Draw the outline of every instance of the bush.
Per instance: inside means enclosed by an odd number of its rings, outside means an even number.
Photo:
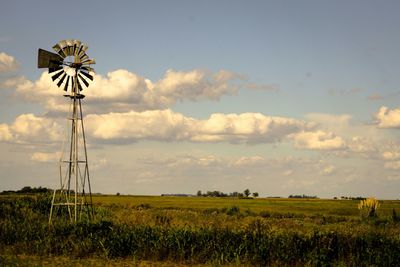
[[[360,211],[362,217],[374,218],[377,217],[377,210],[379,207],[380,206],[379,201],[374,198],[368,198],[364,200],[361,200],[358,206],[358,208]]]

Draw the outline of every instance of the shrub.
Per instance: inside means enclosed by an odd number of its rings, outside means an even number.
[[[380,206],[379,201],[374,198],[371,197],[364,200],[361,200],[358,206],[358,208],[360,211],[362,217],[367,217],[372,218],[377,217],[377,210],[379,207]]]

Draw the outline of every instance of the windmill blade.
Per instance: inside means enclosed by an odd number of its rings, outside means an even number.
[[[72,40],[68,40],[66,41],[68,48],[68,55],[71,56],[73,55],[73,50],[74,44]]]
[[[57,44],[53,46],[53,50],[59,54],[62,58],[65,58],[66,56],[62,50],[62,49],[59,43],[57,43]]]
[[[81,54],[81,53],[85,53],[82,51],[83,47],[84,46],[80,45],[78,50],[76,56],[80,58]]]
[[[59,44],[58,42],[57,44],[52,47],[54,51],[58,53],[61,49],[60,45]]]
[[[74,46],[75,44],[77,48],[81,46],[81,41],[76,39],[74,41],[73,39]]]
[[[48,71],[49,74],[60,70],[64,68],[61,66],[57,66],[59,67],[49,68]]]
[[[87,52],[85,51],[89,48],[88,47],[86,44],[82,44],[82,51],[85,52]]]
[[[73,56],[73,46],[68,45],[70,46],[67,47],[68,51],[68,56]]]
[[[64,86],[64,91],[67,91],[68,89],[69,82],[70,78],[70,76],[68,76],[65,87]]]
[[[92,65],[97,63],[96,62],[95,59],[88,59],[84,61],[82,61],[82,64],[88,65]]]
[[[69,53],[69,47],[67,46],[62,49],[63,53],[67,56],[66,57],[70,56]]]
[[[83,66],[82,65],[81,70],[84,70],[88,72],[95,72],[93,68],[85,66]]]
[[[67,45],[67,41],[65,40],[61,40],[58,44],[61,49],[64,49]]]
[[[64,74],[61,78],[57,84],[58,87],[60,87],[67,75],[67,73],[64,73]]]
[[[82,74],[87,78],[92,81],[93,81],[93,76],[86,72],[82,71],[79,73]]]
[[[81,62],[86,60],[90,58],[85,54],[83,54],[80,58],[80,60]]]
[[[52,76],[52,80],[54,81],[64,73],[66,72],[63,71],[59,71],[59,72],[55,74]]]
[[[83,89],[79,81],[79,79],[76,79],[76,81],[78,88],[79,92],[83,90]]]
[[[58,45],[59,46],[61,50],[57,53],[62,54],[63,54],[65,59],[66,56],[68,56],[66,52],[67,42],[66,40],[63,40],[59,42]]]
[[[78,55],[80,58],[84,55],[85,55],[85,53],[88,48],[89,47],[85,44],[82,44],[80,48],[80,52],[79,50]]]
[[[71,87],[72,89],[70,90],[74,92],[75,90],[74,86],[75,84],[74,79],[75,81],[74,77],[71,77]]]
[[[60,66],[58,65],[62,65],[63,59],[60,55],[41,49],[39,49],[38,52],[38,68],[54,68]]]
[[[78,76],[85,85],[87,88],[89,85],[89,83],[83,78],[84,77],[80,75],[82,74],[78,74]]]
[[[75,57],[76,54],[77,46],[75,43],[72,47],[72,53]]]

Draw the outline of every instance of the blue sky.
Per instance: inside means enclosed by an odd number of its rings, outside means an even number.
[[[398,1],[121,1],[114,2],[106,1],[3,1],[0,13],[0,51],[15,61],[6,64],[6,56],[0,57],[4,66],[0,76],[0,142],[3,152],[0,178],[5,181],[0,189],[18,188],[25,184],[52,186],[57,164],[54,154],[60,141],[37,142],[31,131],[29,138],[18,125],[34,121],[43,125],[63,124],[61,119],[50,115],[56,108],[49,102],[52,97],[45,89],[46,78],[36,66],[38,48],[49,49],[61,39],[80,39],[89,45],[88,55],[97,60],[95,84],[87,89],[89,141],[94,148],[88,155],[93,157],[95,189],[109,193],[153,194],[186,192],[193,193],[196,189],[230,191],[253,187],[263,195],[280,195],[306,193],[327,197],[342,194],[398,198],[395,188],[400,185],[400,144],[398,139],[400,87],[400,58],[398,50],[400,46]],[[154,120],[169,115],[172,121],[165,133],[156,135],[151,126],[140,124],[147,120]],[[109,118],[107,126],[100,135],[93,124],[97,115]],[[133,121],[147,130],[139,134],[130,128]],[[185,117],[185,124],[178,127],[175,121],[180,116]],[[265,132],[254,127],[268,122]],[[109,175],[117,178],[115,183],[106,179]],[[150,101],[147,92],[155,89]],[[138,79],[143,82],[139,85],[131,85]],[[37,134],[52,134],[44,129]],[[34,84],[28,88],[22,85],[29,82]],[[222,70],[227,76],[220,81]],[[111,129],[114,121],[121,122]],[[122,118],[130,117],[129,123]],[[29,172],[34,167],[36,174]]]

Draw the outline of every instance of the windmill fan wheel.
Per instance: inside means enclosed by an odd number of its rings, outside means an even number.
[[[93,80],[93,74],[94,70],[90,66],[96,63],[94,59],[90,59],[86,53],[88,46],[82,43],[78,40],[62,40],[52,47],[56,53],[50,52],[39,48],[38,61],[38,68],[48,68],[48,72],[51,76],[52,80],[56,82],[57,86],[64,89],[64,91],[70,91],[72,95],[79,95],[81,91],[89,86],[89,82]]]

